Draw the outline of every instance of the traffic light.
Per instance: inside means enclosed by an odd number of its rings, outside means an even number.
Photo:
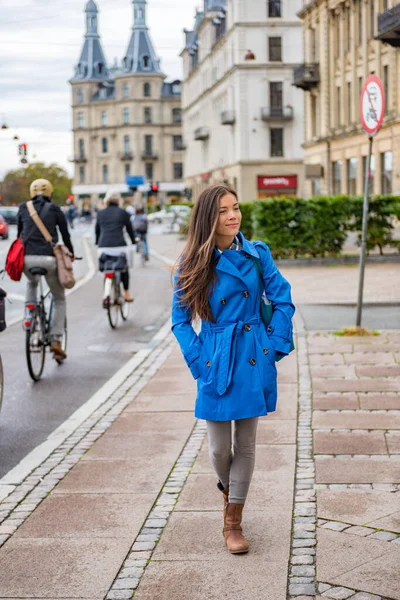
[[[159,190],[159,184],[157,183],[152,183],[151,186],[151,191],[153,195],[157,195]]]
[[[27,155],[27,144],[23,143],[25,144],[19,144],[18,148],[18,152],[19,156],[26,157]]]

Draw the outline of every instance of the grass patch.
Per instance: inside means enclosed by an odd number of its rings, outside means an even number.
[[[333,335],[345,337],[358,336],[378,336],[381,334],[375,330],[368,330],[367,328],[354,326],[356,327],[346,327],[339,331],[335,331]]]

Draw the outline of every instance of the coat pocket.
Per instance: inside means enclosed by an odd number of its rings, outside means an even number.
[[[266,331],[265,325],[261,324],[260,329],[260,334],[256,336],[256,342],[259,348],[266,360],[272,365],[276,368],[276,352],[272,342]]]
[[[214,364],[213,365],[214,351],[214,335],[206,335],[202,341],[202,346],[199,359],[199,367],[200,379],[204,384],[208,384],[212,382],[213,378]]]

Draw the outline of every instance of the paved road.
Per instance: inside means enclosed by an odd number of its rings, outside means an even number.
[[[85,402],[138,350],[147,346],[154,334],[168,318],[171,294],[170,274],[162,264],[153,259],[146,268],[138,267],[133,270],[132,292],[136,297],[129,321],[115,331],[111,330],[101,305],[102,289],[102,277],[98,275],[68,299],[69,336],[69,358],[60,368],[47,356],[43,381],[35,384],[30,380],[25,363],[24,344],[24,334],[19,323],[1,334],[0,343],[5,373],[5,393],[2,411],[0,415],[0,478],[12,468]]]

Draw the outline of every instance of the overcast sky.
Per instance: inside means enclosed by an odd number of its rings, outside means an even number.
[[[0,130],[0,179],[9,169],[18,167],[17,142],[10,141],[14,134],[20,135],[20,142],[27,142],[30,160],[56,161],[72,173],[73,167],[67,160],[72,154],[70,91],[68,81],[73,74],[82,47],[85,30],[85,18],[84,9],[87,0],[0,0],[0,120],[8,124],[10,130]],[[196,5],[201,6],[202,0],[148,0],[148,22],[153,42],[160,57],[162,69],[169,79],[180,78],[182,74],[179,54],[183,46],[183,29],[192,27]],[[96,0],[99,10],[99,30],[103,47],[108,63],[112,64],[116,57],[120,63],[127,48],[133,21],[132,0]]]

